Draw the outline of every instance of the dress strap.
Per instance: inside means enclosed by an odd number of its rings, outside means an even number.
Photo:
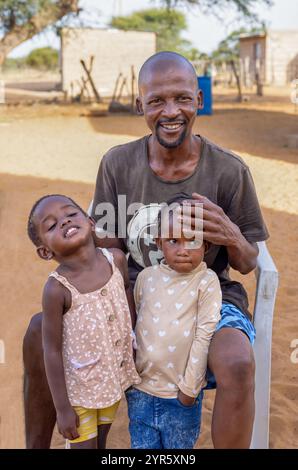
[[[57,273],[59,272],[56,271],[54,271],[49,274],[49,277],[53,277],[58,281],[65,287],[73,294],[78,294],[78,290],[63,276]]]
[[[102,248],[98,247],[98,248],[106,258],[111,265],[114,272],[115,267],[113,254],[107,249],[106,248]]]

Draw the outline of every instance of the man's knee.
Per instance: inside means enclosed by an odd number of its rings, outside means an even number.
[[[237,357],[226,357],[224,363],[220,369],[215,374],[217,384],[222,387],[226,389],[233,390],[249,391],[254,389],[255,364],[253,354],[249,355],[240,355]]]
[[[27,330],[25,335],[25,339],[27,337],[29,340],[33,334],[35,337],[41,335],[42,317],[42,313],[40,312],[36,314],[35,313],[31,319]]]
[[[232,329],[221,331],[214,338],[214,344],[211,348],[210,359],[210,365],[211,369],[214,374],[218,387],[233,391],[249,391],[254,389],[255,365],[253,349],[247,337],[240,331],[236,331]]]

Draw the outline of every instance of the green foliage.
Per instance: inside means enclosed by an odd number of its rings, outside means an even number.
[[[32,51],[25,59],[25,64],[30,67],[39,69],[48,70],[56,69],[58,66],[58,51],[50,47],[46,47],[42,48],[39,48]]]
[[[165,5],[168,9],[175,8],[179,6],[185,6],[192,7],[196,6],[204,13],[222,14],[224,9],[229,9],[234,8],[239,14],[245,18],[250,18],[256,20],[257,16],[254,11],[256,5],[262,3],[270,6],[273,4],[273,0],[160,0],[161,3]]]
[[[159,9],[153,8],[135,12],[128,16],[124,16],[114,17],[111,22],[111,26],[119,29],[126,30],[144,31],[155,32],[157,35],[157,50],[168,50],[177,51],[181,47],[185,46],[185,42],[180,36],[182,31],[186,29],[187,27],[186,19],[184,14],[175,10],[168,10],[164,8]]]
[[[173,9],[168,10],[167,8],[159,9],[153,8],[136,12],[128,16],[124,16],[114,17],[111,22],[111,26],[119,29],[126,30],[144,31],[155,32],[157,36],[157,51],[166,50],[180,53],[190,60],[195,60],[200,56],[200,52],[192,46],[191,42],[181,37],[181,34],[187,27],[186,17],[183,13]]]
[[[49,4],[54,2],[50,0],[0,0],[0,30],[5,32],[9,31],[15,27],[16,25],[20,26],[27,23],[40,9],[48,5]]]
[[[25,67],[25,59],[27,59],[23,57],[21,58],[6,58],[6,59],[3,64],[3,69],[4,71],[13,70],[17,70],[21,69]]]

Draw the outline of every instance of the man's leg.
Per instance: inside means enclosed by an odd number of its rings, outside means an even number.
[[[216,332],[211,342],[208,359],[208,365],[215,377],[217,385],[216,395],[213,413],[212,426],[212,436],[214,448],[249,448],[251,440],[254,418],[254,377],[255,371],[254,356],[251,344],[246,334],[239,330],[234,328],[223,328]]]
[[[51,439],[56,420],[56,414],[46,376],[43,356],[41,332],[41,326],[42,314],[40,313],[33,316],[31,320],[23,341],[24,379],[24,402],[25,418],[26,448],[31,449],[50,448]]]

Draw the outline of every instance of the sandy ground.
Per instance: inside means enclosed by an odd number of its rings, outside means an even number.
[[[0,448],[24,448],[24,431],[22,397],[22,339],[31,315],[40,310],[41,290],[49,271],[54,267],[38,259],[26,235],[26,225],[28,212],[36,199],[45,194],[57,192],[69,195],[87,208],[92,197],[98,164],[104,152],[113,145],[126,142],[147,132],[146,126],[142,118],[127,116],[92,117],[92,113],[75,107],[37,106],[27,108],[5,107],[0,107],[0,213],[1,247],[0,257],[1,271],[0,293],[2,301],[0,315]],[[298,150],[286,148],[286,136],[298,132],[298,117],[286,96],[275,96],[258,100],[254,99],[242,105],[234,105],[230,95],[221,94],[216,102],[214,115],[201,117],[197,120],[196,130],[225,147],[230,148],[242,155],[251,168],[265,217],[271,236],[268,246],[280,272],[280,285],[276,305],[273,336],[270,448],[298,448],[298,365],[291,362],[291,342],[298,337],[297,314],[298,292],[293,280],[298,278],[297,253],[298,205],[297,200]],[[129,448],[125,402],[123,402],[109,436],[108,443],[109,448]],[[212,447],[210,428],[214,392],[209,392],[205,395],[202,433],[197,446],[204,448]],[[253,306],[254,275],[250,274],[245,280]],[[55,434],[52,447],[62,447],[63,443],[59,435]]]

